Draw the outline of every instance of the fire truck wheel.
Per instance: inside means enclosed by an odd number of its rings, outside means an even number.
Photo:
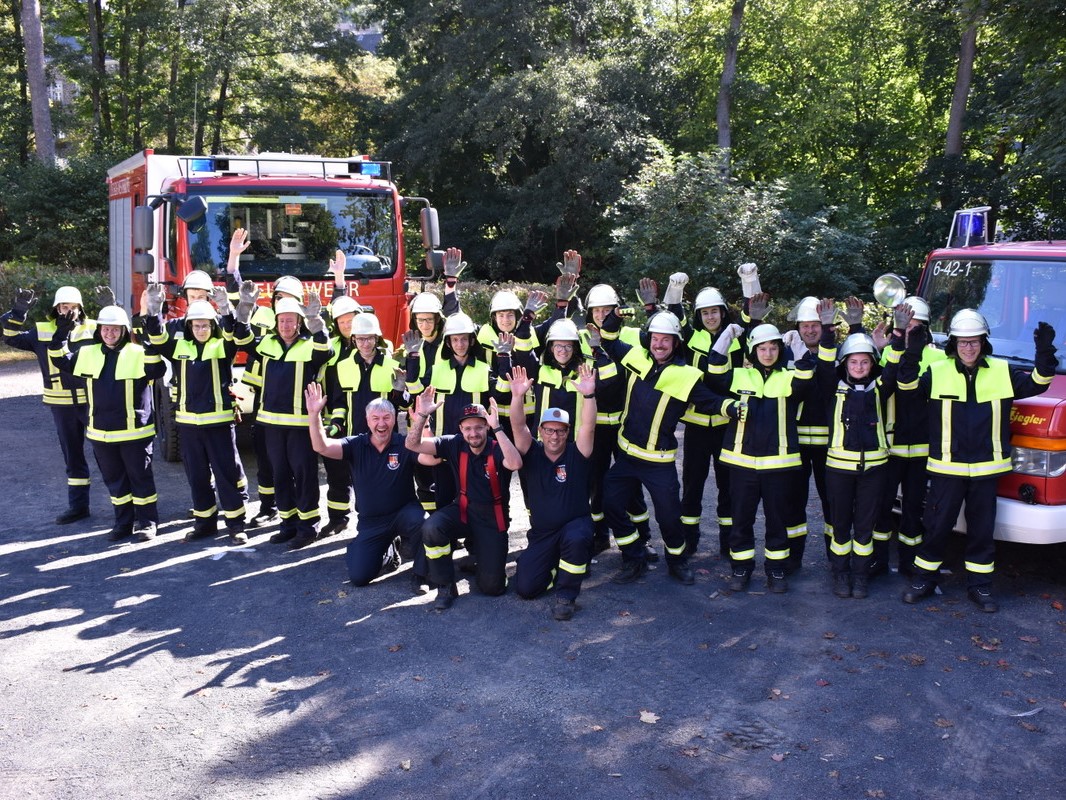
[[[156,451],[166,462],[177,462],[181,460],[180,441],[180,433],[176,423],[174,409],[168,387],[157,381],[154,391],[156,435]]]

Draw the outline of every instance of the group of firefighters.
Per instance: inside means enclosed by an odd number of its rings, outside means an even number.
[[[756,564],[755,523],[760,504],[765,522],[763,562],[769,592],[785,592],[804,555],[808,493],[812,474],[822,506],[834,595],[866,598],[870,578],[889,569],[890,541],[896,533],[898,570],[910,579],[902,600],[911,604],[934,593],[949,536],[964,501],[968,526],[965,561],[969,598],[986,613],[998,610],[992,588],[997,477],[1010,470],[1009,420],[1012,400],[1044,392],[1057,368],[1054,330],[1042,322],[1034,332],[1035,369],[1023,372],[992,356],[987,321],[970,308],[954,314],[943,350],[931,342],[928,304],[910,296],[869,333],[864,329],[862,301],[804,298],[788,315],[795,327],[785,331],[765,322],[771,299],[756,286],[734,311],[717,288],[703,288],[685,304],[686,274],[672,274],[661,298],[656,282],[642,278],[636,291],[647,317],[639,328],[611,285],[593,285],[584,298],[584,325],[577,325],[580,254],[565,252],[550,315],[537,319],[551,300],[545,292],[497,292],[481,326],[460,310],[457,282],[466,264],[455,247],[445,253],[443,299],[427,291],[412,299],[410,325],[398,347],[385,340],[377,318],[346,293],[344,252],[330,262],[336,289],[327,309],[292,276],[275,281],[269,307],[258,304],[260,289],[238,273],[248,234],[238,227],[231,237],[225,287],[196,271],[184,281],[185,317],[166,319],[163,287],[150,284],[133,319],[102,286],[97,320],[88,320],[77,288],[60,287],[45,321],[27,327],[34,292],[20,289],[2,321],[4,342],[37,355],[68,473],[68,507],[55,521],[65,525],[89,516],[89,474],[83,443],[88,438],[114,508],[110,540],[153,539],[158,521],[151,454],[155,432],[152,384],[172,368],[173,406],[195,519],[186,541],[215,536],[221,518],[233,544],[247,542],[246,529],[277,522],[271,541],[296,549],[347,529],[354,502],[359,514],[345,557],[351,581],[360,587],[408,560],[413,592],[437,591],[432,607],[443,612],[457,599],[456,568],[471,572],[479,592],[496,596],[506,591],[511,477],[516,471],[531,525],[511,583],[521,597],[534,598],[554,588],[553,618],[570,620],[592,557],[615,542],[623,559],[615,583],[637,582],[659,556],[649,541],[648,493],[660,531],[668,576],[684,585],[695,583],[690,560],[699,547],[704,488],[713,464],[719,552],[731,562],[730,591],[746,591]],[[231,371],[238,350],[248,354],[241,381],[254,391],[259,509],[250,517],[246,478],[236,445]],[[328,520],[320,521],[319,455],[326,471]],[[679,481],[677,429],[685,424]],[[468,555],[452,560],[461,542]]]

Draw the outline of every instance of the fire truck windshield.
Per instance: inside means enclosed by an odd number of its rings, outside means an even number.
[[[329,274],[329,263],[338,248],[346,253],[346,274],[374,279],[392,276],[397,262],[397,233],[392,194],[385,192],[307,192],[275,191],[258,189],[240,190],[230,188],[216,193],[206,189],[199,192],[208,205],[205,225],[198,232],[189,234],[190,266],[213,274],[225,270],[232,231],[239,226],[248,230],[250,246],[240,257],[241,278],[270,281],[284,275],[321,278]]]
[[[994,259],[965,259],[935,258],[928,263],[921,293],[931,306],[930,326],[939,341],[945,339],[952,316],[961,309],[974,308],[981,312],[989,325],[991,342],[995,355],[1030,366],[1034,356],[1033,330],[1041,320],[1050,324],[1056,329],[1060,373],[1066,371],[1066,261],[1000,258]]]

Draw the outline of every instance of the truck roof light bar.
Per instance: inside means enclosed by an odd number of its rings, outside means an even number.
[[[988,213],[991,209],[990,205],[957,210],[954,215],[946,246],[951,247],[968,247],[972,245],[983,245],[988,244]]]
[[[225,175],[253,175],[258,178],[273,176],[315,176],[323,178],[359,175],[374,179],[392,181],[391,162],[371,160],[364,156],[337,159],[281,153],[273,154],[179,157],[189,178]]]

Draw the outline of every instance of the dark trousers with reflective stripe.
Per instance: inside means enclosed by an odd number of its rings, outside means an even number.
[[[643,538],[633,536],[634,527],[626,511],[631,498],[642,495],[642,486],[648,490],[666,550],[665,558],[668,563],[684,563],[689,556],[685,548],[685,534],[681,521],[680,488],[675,461],[653,462],[640,460],[619,451],[615,453],[615,460],[604,480],[604,512],[609,526],[619,544],[624,561],[645,560]]]
[[[422,539],[428,561],[428,578],[434,584],[442,587],[455,583],[455,570],[452,553],[460,539],[464,539],[466,548],[476,563],[476,585],[484,595],[499,595],[505,593],[507,584],[505,570],[508,551],[508,532],[498,530],[496,516],[494,506],[470,503],[467,509],[467,523],[460,520],[460,510],[456,502],[436,511],[425,520],[422,527]]]
[[[282,518],[280,528],[283,532],[296,531],[297,535],[312,537],[316,534],[319,511],[318,457],[312,447],[307,426],[294,427],[271,425],[264,425],[266,447],[273,469],[277,507]]]
[[[49,407],[52,414],[65,464],[68,488],[68,499],[69,509],[84,510],[89,509],[90,489],[90,476],[88,464],[84,449],[85,433],[87,422],[87,406],[83,404],[67,406],[55,405]]]
[[[515,591],[523,598],[532,599],[544,592],[554,583],[556,593],[559,598],[575,600],[579,594],[583,580],[587,573],[591,553],[594,528],[591,517],[587,515],[570,521],[558,529],[547,531],[530,530],[527,536],[527,548],[519,555],[514,580]]]
[[[765,519],[765,570],[784,569],[789,556],[790,546],[786,525],[786,516],[789,506],[793,501],[797,470],[756,470],[732,466],[730,484],[732,501],[733,523],[730,545],[730,558],[735,569],[753,571],[755,542],[754,526],[758,508],[761,501]]]
[[[604,480],[612,464],[613,453],[616,449],[619,429],[618,425],[598,425],[595,430],[594,447],[590,467],[590,506],[594,521],[597,535],[607,536],[610,526],[605,514],[604,495]],[[650,537],[650,527],[647,520],[648,508],[643,493],[638,489],[626,502],[625,510],[630,520],[628,534],[635,528],[642,542],[646,542]],[[641,522],[632,522],[639,518]]]
[[[896,528],[894,506],[898,488],[902,488],[901,511],[898,528],[898,561],[901,571],[908,572],[913,568],[913,561],[916,545],[921,543],[924,537],[923,515],[928,479],[926,470],[927,458],[890,456],[888,462],[886,483],[883,494],[883,501],[876,529],[883,538],[875,538],[875,560],[888,565],[891,535]]]
[[[235,437],[235,426],[231,423],[212,426],[180,425],[182,460],[190,487],[194,512],[197,522],[214,522],[217,518],[217,507],[221,506],[228,528],[235,530],[242,529],[245,515],[244,496],[240,483],[243,475]],[[219,502],[216,507],[215,498],[216,489]]]
[[[966,541],[965,553],[967,585],[971,587],[991,584],[995,553],[994,532],[996,516],[998,476],[983,478],[954,477],[930,473],[928,494],[926,499],[925,518],[926,535],[916,554],[916,566],[920,574],[935,579],[960,510],[965,501]],[[936,569],[922,568],[922,564],[936,565]]]
[[[117,443],[92,442],[94,456],[113,503],[116,527],[131,528],[135,523],[139,525],[156,524],[158,520],[156,489],[152,467],[153,438]]]
[[[887,465],[879,465],[861,472],[846,472],[827,468],[826,476],[830,507],[830,518],[833,528],[832,544],[829,559],[833,572],[867,575],[873,553],[873,531],[881,506],[887,475]]]
[[[421,538],[421,531],[425,518],[425,512],[419,503],[409,503],[394,514],[386,517],[358,518],[357,535],[347,544],[346,561],[350,581],[357,586],[364,586],[370,583],[381,571],[385,554],[395,538],[400,537],[400,553],[403,560],[413,562],[413,573],[424,578],[428,572],[427,561]]]
[[[722,520],[731,520],[731,508],[729,474],[729,467],[721,462],[719,457],[722,449],[726,425],[709,427],[686,423],[683,447],[681,517],[698,518],[702,515],[704,490],[713,457],[717,496],[716,511],[719,529],[719,552],[724,555],[728,553],[731,524]],[[700,537],[700,524],[685,523],[687,551],[690,555],[695,553]]]
[[[809,496],[810,478],[813,473],[816,489],[821,503],[825,528],[824,544],[828,555],[830,540],[830,513],[826,483],[826,469],[827,447],[823,445],[801,445],[799,449],[802,463],[802,470],[790,472],[794,479],[791,489],[791,498],[787,513],[786,524],[790,529],[799,526],[806,527],[807,520],[806,510]],[[806,543],[806,535],[791,538],[791,559],[795,568],[800,566]]]
[[[327,508],[329,523],[347,522],[350,516],[352,500],[352,479],[350,465],[344,460],[332,459],[323,457],[321,460],[326,474],[327,484]]]
[[[276,507],[274,484],[274,474],[267,446],[266,433],[266,426],[255,422],[252,429],[253,444],[256,456],[257,479],[257,488],[261,510]]]

